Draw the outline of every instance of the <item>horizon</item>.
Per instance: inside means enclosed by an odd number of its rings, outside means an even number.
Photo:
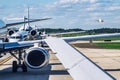
[[[87,30],[91,29],[108,28],[119,28],[120,22],[120,1],[116,0],[95,0],[49,0],[34,0],[36,1],[28,0],[10,0],[12,1],[6,0],[2,0],[0,6],[0,19],[4,20],[7,23],[21,21],[23,21],[23,17],[26,16],[27,16],[27,8],[29,5],[30,9],[30,18],[44,18],[49,17],[53,19],[39,22],[37,22],[30,25],[35,25],[40,27],[41,28],[62,28],[67,29],[72,28],[70,29],[78,28]],[[103,22],[97,22],[98,19],[102,19],[105,21]],[[9,3],[9,4],[7,3],[8,1]]]

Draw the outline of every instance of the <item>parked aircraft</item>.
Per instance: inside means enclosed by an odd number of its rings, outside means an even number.
[[[15,42],[19,41],[28,40],[38,37],[36,38],[40,39],[41,32],[39,32],[38,34],[37,29],[33,29],[30,25],[31,22],[35,22],[39,21],[48,20],[52,18],[37,19],[30,19],[29,16],[29,6],[28,8],[28,18],[24,17],[24,21],[22,22],[18,22],[14,23],[6,24],[2,21],[0,21],[0,27],[1,29],[6,28],[10,26],[19,25],[20,24],[24,24],[24,26],[20,27],[18,31],[13,30],[15,29],[10,29],[7,31],[7,35],[4,41],[7,42]],[[25,24],[26,22],[27,24],[28,25]]]
[[[37,19],[33,19],[24,18],[24,21],[22,22],[17,23],[7,24],[1,28],[6,28],[10,26],[21,24],[23,24],[25,25],[21,27],[20,26],[19,30],[15,31],[17,30],[12,29],[8,29],[7,34],[7,35],[4,41],[7,42],[13,42],[22,41],[27,39],[28,40],[32,39],[36,37],[40,37],[41,32],[39,32],[38,34],[37,29],[32,28],[29,23],[32,22],[41,21],[51,19],[51,18]],[[3,24],[1,25],[5,25],[4,24],[2,21]],[[24,24],[26,23],[27,23],[29,24]],[[27,21],[25,20],[27,19]],[[40,36],[37,36],[38,35]]]

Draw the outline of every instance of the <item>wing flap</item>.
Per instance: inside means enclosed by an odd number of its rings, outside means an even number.
[[[105,72],[90,60],[85,56],[81,53],[76,50],[64,41],[64,40],[56,38],[49,38],[45,40],[46,42],[52,50],[52,51],[56,53],[56,55],[61,62],[68,71],[73,78],[75,80],[115,80],[115,79]]]

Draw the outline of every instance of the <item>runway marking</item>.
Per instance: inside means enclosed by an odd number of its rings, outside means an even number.
[[[13,58],[13,56],[10,56],[0,61],[0,65],[4,64],[4,63]]]

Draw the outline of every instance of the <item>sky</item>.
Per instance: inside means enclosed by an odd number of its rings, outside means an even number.
[[[63,28],[65,29],[78,28],[86,30],[90,29],[107,28],[120,28],[120,0],[0,0],[0,19],[1,19],[7,23],[15,22],[19,21],[23,21],[23,17],[26,16],[27,16],[27,8],[29,5],[30,9],[30,18],[36,19],[34,18],[48,18],[48,17],[52,18],[51,20],[43,21],[31,24],[33,26],[35,25],[39,27],[40,28]],[[96,21],[99,19],[103,19],[105,21],[101,23]]]

